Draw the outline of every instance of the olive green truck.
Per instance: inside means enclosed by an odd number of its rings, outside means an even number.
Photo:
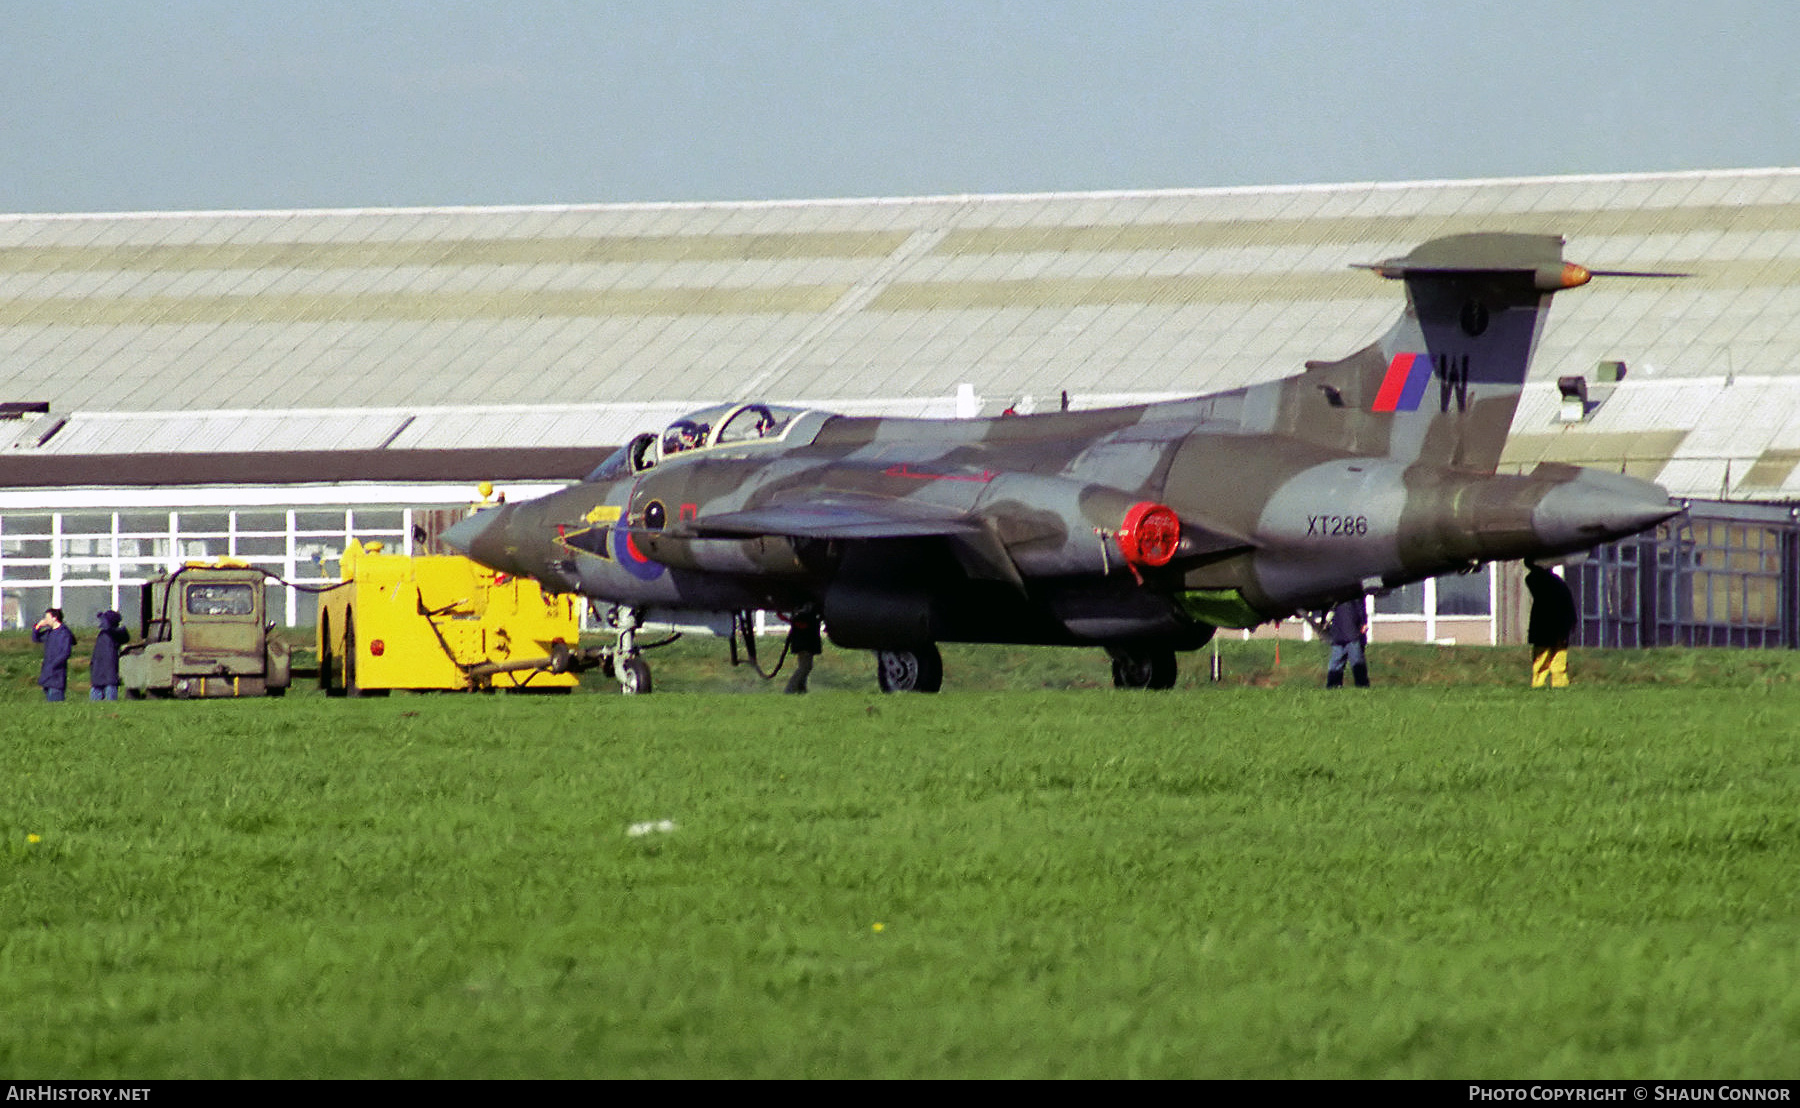
[[[236,563],[188,563],[167,576],[146,582],[142,587],[140,609],[141,639],[121,649],[120,676],[122,689],[131,697],[222,698],[284,695],[292,679],[290,648],[276,637],[268,617],[264,571]]]

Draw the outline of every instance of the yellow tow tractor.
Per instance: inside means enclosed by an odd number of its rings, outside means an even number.
[[[576,671],[591,664],[578,653],[578,610],[573,596],[546,594],[534,580],[507,577],[460,556],[388,554],[379,542],[349,541],[341,559],[342,585],[321,594],[317,628],[320,687],[330,695],[385,695],[391,690],[522,690],[567,693],[579,684]]]

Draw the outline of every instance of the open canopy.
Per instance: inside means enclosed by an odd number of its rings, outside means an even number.
[[[679,417],[660,432],[642,432],[605,459],[585,480],[592,481],[608,480],[645,470],[667,459],[688,452],[783,441],[807,409],[751,401],[716,404]]]

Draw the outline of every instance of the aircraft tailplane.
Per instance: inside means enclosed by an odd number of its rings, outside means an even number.
[[[1360,453],[1492,474],[1497,466],[1552,295],[1588,282],[1590,272],[1563,260],[1560,236],[1505,233],[1472,233],[1427,241],[1405,256],[1365,267],[1384,277],[1405,282],[1407,310],[1381,339],[1340,362],[1309,363],[1307,375],[1282,383],[1291,387],[1282,409],[1289,433]]]

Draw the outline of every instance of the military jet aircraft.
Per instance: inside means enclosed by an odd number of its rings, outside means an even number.
[[[626,693],[652,687],[634,634],[648,611],[812,612],[836,646],[874,651],[882,690],[935,692],[942,684],[941,641],[1087,645],[1107,650],[1118,687],[1161,689],[1175,684],[1178,653],[1202,647],[1219,628],[1244,628],[1489,561],[1561,556],[1645,530],[1679,511],[1660,486],[1616,474],[1550,463],[1518,476],[1495,473],[1550,298],[1600,275],[1675,276],[1594,271],[1566,262],[1558,236],[1482,233],[1435,239],[1398,258],[1362,267],[1404,284],[1407,309],[1381,338],[1339,361],[1311,362],[1296,376],[1191,399],[1114,408],[963,420],[857,418],[751,401],[708,408],[633,439],[572,488],[470,516],[443,537],[478,562],[608,604],[618,640],[607,656]]]

